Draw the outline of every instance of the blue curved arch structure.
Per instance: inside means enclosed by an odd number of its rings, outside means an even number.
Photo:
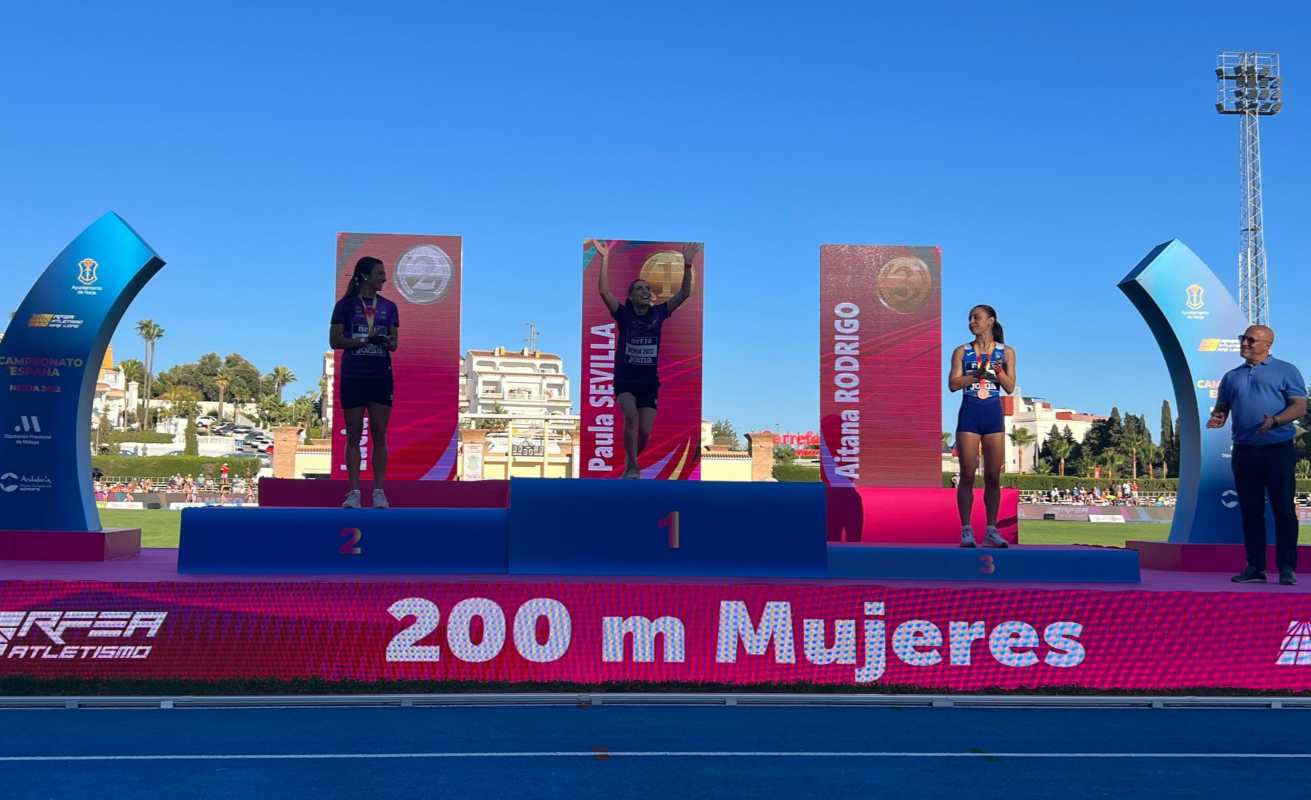
[[[1203,425],[1214,405],[1214,393],[1223,374],[1239,363],[1237,336],[1248,323],[1223,283],[1194,252],[1178,239],[1156,246],[1118,285],[1145,319],[1160,348],[1170,374],[1179,418],[1179,488],[1169,541],[1178,544],[1242,543],[1241,522],[1230,464],[1231,438],[1229,428],[1208,429]]]
[[[118,215],[109,211],[70,242],[43,273],[21,303],[0,344],[0,526],[13,530],[52,531],[97,531],[101,529],[91,481],[90,424],[95,389],[102,360],[116,326],[138,292],[165,263]]]

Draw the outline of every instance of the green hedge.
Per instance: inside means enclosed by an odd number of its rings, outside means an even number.
[[[818,466],[796,464],[792,463],[781,462],[775,464],[772,471],[773,477],[780,482],[814,482],[820,480],[820,471]]]
[[[106,476],[121,477],[162,477],[176,474],[189,475],[217,475],[222,463],[228,463],[231,476],[253,477],[260,469],[259,459],[252,457],[221,458],[189,456],[92,456],[92,466],[102,471]]]
[[[114,446],[120,443],[128,442],[135,443],[169,443],[174,441],[173,435],[152,431],[114,430],[112,431],[103,431],[99,433],[92,431],[92,441],[99,439],[100,444]]]
[[[1095,479],[1086,477],[1070,476],[1063,477],[1050,475],[1028,474],[1008,474],[1002,474],[1001,485],[1008,488],[1017,488],[1027,491],[1048,490],[1052,488],[1071,489],[1080,486],[1090,491],[1094,486],[1108,488],[1115,484],[1120,484],[1127,480],[1132,484],[1135,479],[1122,477],[1114,480],[1107,478]],[[1141,477],[1136,480],[1140,493],[1153,492],[1175,492],[1179,489],[1177,478],[1155,479]],[[1300,493],[1311,492],[1311,480],[1299,478],[1296,482],[1296,491]],[[942,486],[951,487],[954,473],[944,472],[942,476]],[[980,482],[976,478],[976,487]]]

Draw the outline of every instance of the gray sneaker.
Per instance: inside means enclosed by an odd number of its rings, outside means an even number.
[[[348,492],[342,504],[342,508],[351,509],[357,509],[361,508],[361,494],[359,490],[355,489]]]
[[[996,528],[989,526],[984,541],[984,546],[1003,549],[1009,546],[1005,539],[1000,534]]]
[[[976,548],[976,541],[971,526],[966,525],[962,528],[960,544],[960,547],[965,548]]]
[[[374,489],[372,493],[372,508],[385,509],[390,507],[384,492],[382,489]]]

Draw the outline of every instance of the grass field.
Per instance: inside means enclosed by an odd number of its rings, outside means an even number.
[[[177,548],[179,539],[180,511],[164,510],[138,510],[100,509],[101,526],[108,528],[140,528],[142,532],[142,547]]]
[[[1127,540],[1166,540],[1170,525],[1149,523],[1097,524],[1082,522],[1054,521],[1025,521],[1021,527],[1021,541],[1025,544],[1083,544],[1120,547]],[[180,512],[163,510],[132,510],[100,509],[102,524],[106,527],[142,528],[144,547],[178,547]]]

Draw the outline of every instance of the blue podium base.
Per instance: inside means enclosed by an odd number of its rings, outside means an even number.
[[[924,545],[916,546],[845,544],[830,544],[828,549],[829,561],[829,577],[838,578],[940,581],[999,581],[1139,583],[1141,578],[1137,551],[1110,548],[1067,546],[1021,546],[1004,549],[984,548],[967,549],[953,546]]]
[[[280,573],[447,573],[502,574],[507,570],[507,513],[501,509],[363,509],[359,510],[304,508],[191,508],[182,512],[178,572]]]

